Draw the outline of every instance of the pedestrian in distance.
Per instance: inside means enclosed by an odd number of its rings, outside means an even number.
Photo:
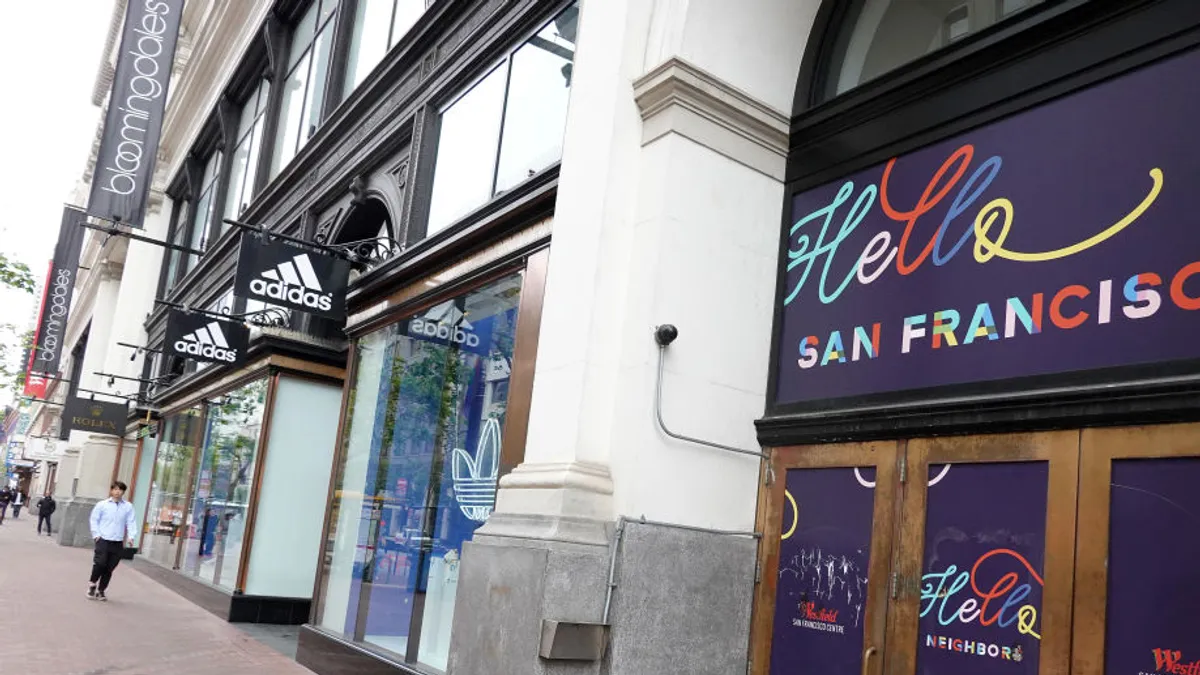
[[[96,504],[91,513],[89,520],[91,534],[95,542],[93,565],[87,595],[88,599],[107,600],[106,594],[113,572],[121,560],[123,548],[127,545],[132,547],[136,525],[132,504],[122,499],[128,487],[122,481],[114,481],[110,487],[110,497]]]
[[[37,503],[38,513],[38,535],[42,533],[43,522],[45,524],[46,534],[52,537],[52,530],[51,517],[56,509],[57,505],[51,493],[47,492]]]
[[[6,486],[0,490],[0,524],[3,524],[7,511],[9,505],[13,498],[13,492]]]
[[[21,508],[25,505],[27,499],[22,491],[16,490],[14,493],[12,505],[13,507],[13,516],[14,520],[18,519]]]

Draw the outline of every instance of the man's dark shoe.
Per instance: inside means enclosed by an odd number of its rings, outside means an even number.
[[[97,598],[101,601],[107,601],[107,598],[104,592],[105,591],[98,591],[97,594]]]
[[[88,599],[96,599],[98,591],[95,584],[90,584],[88,588],[87,595]]]

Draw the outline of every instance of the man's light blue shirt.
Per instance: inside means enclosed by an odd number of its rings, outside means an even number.
[[[131,503],[123,500],[115,501],[111,497],[96,504],[92,511],[89,520],[92,539],[100,538],[110,541],[123,541],[134,538],[136,527],[133,508]]]

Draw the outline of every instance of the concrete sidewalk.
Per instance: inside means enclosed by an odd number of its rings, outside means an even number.
[[[0,530],[0,675],[311,675],[310,671],[169,590],[124,563],[115,572],[106,603],[85,598],[92,554],[90,550],[59,547],[50,536],[36,536],[36,516],[23,514],[21,520],[12,520],[11,509]]]

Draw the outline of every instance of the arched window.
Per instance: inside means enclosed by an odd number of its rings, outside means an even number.
[[[380,237],[392,237],[392,225],[388,210],[384,203],[378,199],[368,198],[362,203],[355,206],[347,216],[336,237],[335,243],[359,242]]]
[[[818,99],[826,100],[1007,19],[1047,0],[854,0],[841,23],[841,28],[833,44],[823,90]]]

